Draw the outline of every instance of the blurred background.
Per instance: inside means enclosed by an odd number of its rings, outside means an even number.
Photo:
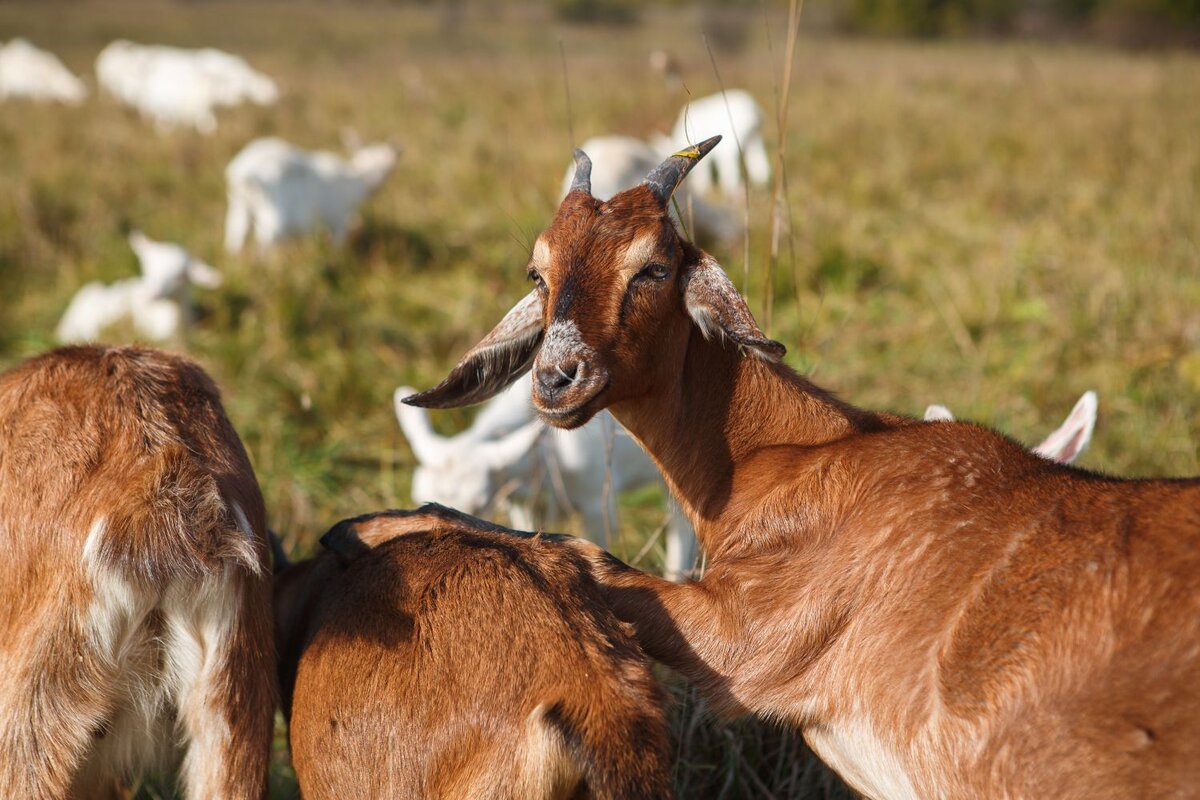
[[[89,93],[77,104],[0,101],[0,369],[56,344],[55,329],[76,292],[90,281],[124,281],[140,274],[129,231],[178,244],[221,274],[219,287],[196,286],[165,346],[190,353],[214,375],[262,483],[270,520],[293,554],[306,555],[329,525],[352,514],[409,504],[413,455],[392,414],[392,392],[400,383],[428,388],[526,292],[525,267],[533,239],[554,213],[572,148],[591,136],[621,134],[648,140],[671,131],[685,103],[725,89],[746,89],[762,107],[772,180],[737,197],[708,197],[744,232],[708,242],[771,335],[789,346],[788,363],[857,405],[915,415],[936,402],[1032,445],[1056,426],[1085,389],[1099,393],[1099,422],[1081,466],[1122,475],[1191,475],[1200,467],[1200,0],[829,0],[643,4],[625,0],[383,2],[53,2],[0,2],[0,42],[22,37],[58,56]],[[226,166],[249,141],[266,136],[344,154],[347,139],[391,142],[400,152],[393,170],[359,209],[343,242],[315,229],[270,247],[225,250]],[[277,83],[278,101],[218,109],[216,130],[154,124],[96,84],[95,57],[114,39],[233,52]],[[822,797],[844,793],[791,735],[757,723],[722,724],[710,719],[685,687],[674,684],[680,797]],[[662,562],[662,545],[648,539],[664,516],[660,489],[624,494],[614,552],[652,569]],[[117,320],[100,337],[113,343],[145,339],[136,325]],[[468,410],[434,414],[438,431],[461,431],[473,416]],[[789,90],[785,95],[790,13],[801,12]],[[275,796],[295,796],[281,747]],[[166,788],[147,786],[143,797],[170,796]]]

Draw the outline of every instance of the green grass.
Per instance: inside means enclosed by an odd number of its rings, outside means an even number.
[[[217,135],[161,134],[103,95],[74,110],[13,103],[0,107],[0,368],[50,347],[52,328],[79,284],[133,274],[136,266],[122,235],[128,225],[183,244],[226,274],[223,288],[197,295],[202,321],[178,345],[214,374],[257,469],[272,523],[301,554],[338,518],[406,504],[412,459],[391,414],[390,392],[401,383],[428,387],[525,292],[523,269],[533,237],[550,218],[570,151],[559,42],[569,74],[574,136],[668,130],[681,103],[645,66],[648,50],[663,45],[680,55],[694,97],[717,89],[693,10],[654,11],[634,28],[563,27],[535,7],[475,8],[458,30],[446,32],[436,8],[346,4],[0,4],[0,40],[23,34],[88,75],[97,51],[112,38],[228,48],[279,79],[286,94],[277,108],[225,111]],[[1065,45],[898,43],[801,38],[791,99],[787,176],[791,226],[774,279],[773,336],[789,345],[789,362],[858,405],[916,414],[933,401],[1032,443],[1056,425],[1084,389],[1099,391],[1101,420],[1082,465],[1124,475],[1185,475],[1200,472],[1200,59],[1183,54],[1131,54]],[[342,126],[404,145],[393,179],[369,204],[347,248],[335,249],[319,235],[291,243],[268,258],[226,256],[221,249],[225,164],[251,137],[276,133],[305,146],[335,147]],[[754,723],[718,724],[696,710],[695,698],[673,683],[681,797],[822,797],[825,777],[813,768],[797,738]],[[782,62],[784,17],[754,20],[746,52],[716,54],[724,84],[749,88],[770,109]],[[769,235],[767,192],[751,194],[750,283],[745,286],[741,246],[715,251],[762,317]],[[662,518],[659,497],[645,492],[626,500],[618,554],[631,557]],[[469,412],[443,412],[435,419],[446,431],[464,425]],[[281,770],[277,796],[291,791]]]

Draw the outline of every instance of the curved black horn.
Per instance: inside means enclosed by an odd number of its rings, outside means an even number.
[[[682,150],[669,157],[648,174],[644,182],[651,190],[655,197],[665,204],[669,201],[677,187],[696,164],[721,141],[722,137],[717,135]]]
[[[578,148],[574,150],[575,171],[569,192],[580,191],[590,195],[591,191],[591,180],[590,176],[592,164],[590,159],[585,152]]]

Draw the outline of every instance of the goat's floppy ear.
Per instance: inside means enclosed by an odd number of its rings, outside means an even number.
[[[343,566],[349,563],[378,546],[397,537],[410,533],[431,530],[438,526],[437,519],[432,526],[427,519],[419,516],[419,512],[388,510],[343,520],[337,523],[320,538],[319,542],[327,550],[333,553]]]
[[[431,533],[463,529],[489,533],[515,533],[507,529],[434,503],[428,503],[415,510],[390,510],[372,513],[340,521],[320,538],[320,545],[334,554],[343,566],[375,548],[402,536],[421,533]]]
[[[371,545],[363,541],[357,529],[356,520],[351,519],[340,521],[321,537],[320,542],[322,546],[335,554],[339,562],[343,564],[348,563],[371,549]]]
[[[706,338],[727,338],[756,357],[771,362],[779,361],[787,351],[783,344],[767,338],[758,326],[739,292],[715,259],[699,250],[694,263],[685,268],[682,278],[682,288],[684,303],[687,312]]]
[[[495,328],[462,358],[458,364],[440,384],[430,390],[402,399],[405,404],[429,408],[447,408],[464,406],[484,401],[499,393],[530,369],[543,337],[543,309],[541,297],[536,290],[531,292],[512,308]]]

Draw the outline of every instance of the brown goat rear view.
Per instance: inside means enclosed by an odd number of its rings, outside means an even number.
[[[666,722],[647,660],[624,625],[605,606],[584,557],[544,536],[512,537],[434,505],[417,512],[383,512],[340,522],[321,541],[333,551],[292,567],[276,577],[277,647],[293,760],[304,798],[453,798],[531,800],[535,798],[669,798]]]
[[[589,194],[587,157],[578,153],[576,180],[551,225],[536,241],[527,270],[536,287],[433,389],[404,402],[441,408],[484,400],[532,367],[534,405],[548,424],[575,428],[606,406],[654,457],[710,556],[703,580],[681,586],[632,570],[581,541],[617,615],[631,622],[646,652],[684,673],[729,713],[757,713],[799,725],[814,750],[858,790],[872,797],[1115,798],[1200,796],[1200,481],[1120,481],[1051,463],[991,430],[959,422],[925,422],[855,408],[813,385],[779,362],[785,348],[764,336],[732,283],[714,259],[683,239],[667,214],[671,193],[692,165],[717,143],[713,139],[666,159],[642,184],[603,203]]]
[[[223,412],[216,388],[200,368],[188,360],[141,348],[74,347],[50,352],[0,376],[0,768],[0,793],[13,798],[113,797],[145,770],[171,767],[177,742],[186,749],[179,781],[188,798],[259,798],[265,796],[274,699],[264,504],[244,450]]]

